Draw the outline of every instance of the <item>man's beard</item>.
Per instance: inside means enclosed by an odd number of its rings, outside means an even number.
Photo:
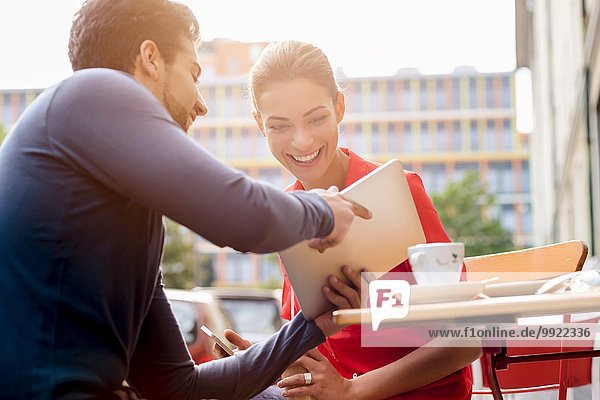
[[[166,82],[163,94],[164,103],[165,107],[175,121],[186,133],[189,128],[188,124],[189,112],[186,112],[184,108],[170,95],[170,87],[169,82]]]

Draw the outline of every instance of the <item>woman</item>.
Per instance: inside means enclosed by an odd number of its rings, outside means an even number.
[[[293,41],[285,41],[267,47],[250,71],[249,90],[254,111],[253,116],[273,155],[298,180],[285,190],[307,190],[336,186],[340,190],[377,168],[377,164],[363,159],[349,149],[338,147],[338,128],[345,114],[344,95],[339,88],[327,58],[321,50],[310,44]],[[360,341],[360,326],[350,326],[327,340],[323,345],[305,355],[300,361],[311,373],[312,383],[305,386],[303,374],[281,380],[279,386],[286,389],[283,395],[294,396],[307,394],[322,399],[386,399],[470,399],[472,380],[469,364],[480,356],[480,348],[403,347],[383,348],[362,348]],[[449,242],[448,237],[418,175],[414,172],[404,171],[428,242]],[[299,309],[283,265],[284,279],[282,317],[290,319]],[[405,261],[394,268],[391,272],[410,272],[410,265]],[[296,388],[289,388],[299,384],[304,386]]]

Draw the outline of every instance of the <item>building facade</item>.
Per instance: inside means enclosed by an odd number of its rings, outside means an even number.
[[[600,108],[600,61],[598,57],[600,46],[600,2],[596,0],[570,0],[558,1],[536,0],[516,0],[516,16],[517,62],[519,67],[531,68],[533,86],[534,128],[531,139],[531,155],[532,191],[534,210],[534,244],[544,244],[573,239],[585,240],[590,245],[590,254],[597,255],[600,244],[600,179],[598,115]]]
[[[405,167],[420,174],[429,193],[442,191],[450,181],[460,179],[466,170],[476,170],[496,197],[497,205],[495,211],[505,227],[513,232],[516,246],[523,247],[533,244],[533,234],[529,171],[529,135],[517,132],[515,121],[515,72],[481,73],[470,67],[462,67],[447,75],[422,75],[411,69],[399,70],[394,76],[378,77],[347,77],[339,70],[337,76],[346,96],[346,116],[340,128],[340,143],[368,159],[381,162],[394,158],[400,159]],[[209,108],[209,115],[196,121],[189,134],[224,162],[246,172],[250,177],[268,181],[280,189],[293,181],[291,175],[281,168],[269,151],[266,142],[254,124],[245,90],[246,74],[266,43],[245,44],[226,40],[217,40],[202,45],[199,53],[203,71],[201,91]],[[199,238],[196,250],[212,257],[217,285],[252,285],[281,279],[276,257],[240,254],[229,249],[220,249]],[[39,91],[0,92],[0,119],[9,128],[23,108]]]

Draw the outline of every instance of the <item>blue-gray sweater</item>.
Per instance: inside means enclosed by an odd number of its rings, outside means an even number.
[[[267,253],[283,249],[303,239],[327,235],[334,225],[331,210],[318,196],[308,193],[286,194],[226,166],[189,139],[149,91],[127,74],[105,69],[83,70],[40,95],[22,116],[0,149],[0,399],[107,399],[125,378],[148,399],[248,398],[273,382],[285,367],[304,352],[325,340],[317,327],[300,316],[274,336],[240,355],[194,367],[163,291],[159,268],[164,233],[161,216],[168,216],[220,246],[230,246],[238,250]]]

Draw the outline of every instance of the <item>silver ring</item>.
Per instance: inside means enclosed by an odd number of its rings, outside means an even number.
[[[304,384],[307,385],[311,385],[312,383],[312,374],[310,372],[306,372],[305,374],[304,372]]]

